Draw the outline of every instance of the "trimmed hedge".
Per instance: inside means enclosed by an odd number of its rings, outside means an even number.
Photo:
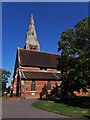
[[[84,108],[90,108],[90,96],[62,96],[64,97],[57,98],[56,97],[55,102],[59,102],[73,106],[78,107],[76,106]]]

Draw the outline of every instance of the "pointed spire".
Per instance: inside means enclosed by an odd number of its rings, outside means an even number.
[[[34,24],[34,20],[33,15],[31,12],[31,16],[30,20],[31,24]]]
[[[26,34],[26,40],[25,49],[35,50],[40,51],[40,47],[37,37],[35,28],[34,21],[33,14],[31,14],[29,27],[28,28],[28,32]]]
[[[34,21],[33,14],[31,14],[29,27],[28,29],[28,33],[30,33],[30,35],[33,35],[37,37],[35,28]]]

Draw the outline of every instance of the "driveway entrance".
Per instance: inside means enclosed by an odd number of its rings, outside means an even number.
[[[12,100],[14,101],[10,100],[3,100],[2,103],[2,117],[5,118],[66,118],[64,116],[57,114],[49,112],[35,108],[32,107],[31,104],[36,101],[38,100],[28,100],[24,99],[26,100]]]

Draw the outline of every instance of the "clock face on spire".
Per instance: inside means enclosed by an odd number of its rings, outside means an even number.
[[[25,49],[33,50],[40,51],[40,47],[37,37],[35,28],[33,15],[31,15],[30,22],[28,30],[26,34],[26,38]]]

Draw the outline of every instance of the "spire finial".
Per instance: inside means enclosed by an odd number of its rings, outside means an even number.
[[[30,23],[30,24],[34,24],[34,20],[33,15],[31,12]]]
[[[33,13],[31,13],[31,17],[33,17]]]

